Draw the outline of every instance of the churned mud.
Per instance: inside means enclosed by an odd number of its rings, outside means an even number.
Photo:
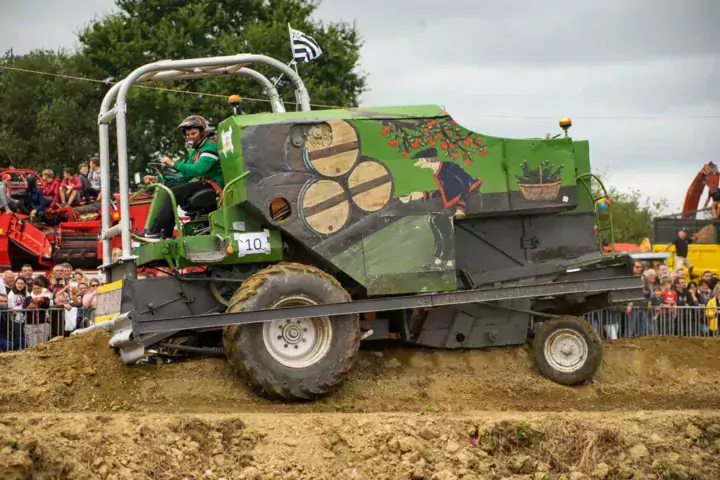
[[[152,366],[126,366],[108,345],[108,336],[101,331],[86,335],[56,340],[27,351],[0,354],[0,478],[35,479],[412,479],[445,480],[468,479],[720,479],[720,340],[665,337],[617,341],[607,346],[603,366],[595,380],[576,387],[563,387],[541,377],[535,369],[529,349],[518,347],[456,352],[397,348],[362,352],[345,384],[330,397],[314,403],[285,404],[256,397],[225,359],[190,359],[181,363]]]
[[[0,412],[36,411],[57,412],[97,411],[192,412],[456,412],[486,410],[505,411],[574,411],[693,409],[720,409],[720,339],[695,339],[668,337],[621,340],[607,345],[603,364],[597,378],[581,386],[565,387],[546,379],[537,373],[529,349],[518,347],[458,352],[399,348],[379,351],[362,351],[351,373],[341,388],[332,395],[315,403],[287,404],[266,400],[255,396],[224,358],[192,359],[179,363],[150,366],[126,366],[109,346],[107,333],[95,333],[53,341],[30,351],[0,354]]]

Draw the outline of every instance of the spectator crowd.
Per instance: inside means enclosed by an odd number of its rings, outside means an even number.
[[[685,269],[669,270],[668,265],[663,263],[654,268],[640,261],[635,261],[632,273],[641,277],[644,301],[627,304],[622,313],[615,309],[590,314],[589,318],[596,330],[602,331],[607,339],[611,340],[621,337],[629,337],[651,335],[695,335],[706,336],[718,334],[718,316],[720,304],[720,281],[718,275],[706,270],[697,282],[688,280]]]
[[[97,290],[104,280],[88,276],[79,270],[73,270],[71,264],[66,263],[55,266],[49,275],[36,275],[31,265],[23,265],[18,275],[11,270],[4,271],[0,280],[0,351],[15,350],[34,346],[56,336],[68,336],[73,330],[89,325],[92,321],[92,313],[97,304]]]
[[[56,177],[53,169],[46,169],[42,171],[41,176],[43,182],[42,189],[37,183],[37,179],[32,175],[27,176],[25,191],[21,201],[9,194],[13,176],[5,172],[0,179],[0,211],[21,213],[30,216],[31,219],[40,221],[44,220],[46,210],[58,207],[71,207],[79,205],[83,202],[88,204],[97,200],[100,196],[101,181],[100,172],[100,161],[98,157],[91,157],[88,162],[82,162],[79,166],[79,173],[76,174],[74,169],[70,167],[63,168],[62,179]]]

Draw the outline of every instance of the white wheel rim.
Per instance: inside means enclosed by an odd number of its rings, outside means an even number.
[[[566,373],[571,373],[577,371],[584,365],[587,360],[589,352],[588,344],[583,336],[574,330],[568,329],[561,329],[552,333],[546,341],[544,345],[544,351],[545,357],[549,365],[555,370]]]
[[[306,368],[319,362],[328,352],[332,344],[332,324],[329,318],[327,316],[297,319],[277,320],[263,323],[263,338],[266,349],[274,359],[284,366],[292,368]],[[275,303],[271,308],[278,308],[308,305],[317,305],[317,303],[307,298],[300,296],[285,298]]]

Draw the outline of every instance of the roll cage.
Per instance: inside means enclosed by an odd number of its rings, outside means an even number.
[[[159,61],[137,68],[124,79],[112,86],[103,99],[98,119],[101,173],[101,216],[102,220],[101,237],[103,245],[103,264],[99,268],[103,271],[113,264],[111,249],[111,239],[119,234],[122,238],[122,255],[118,261],[122,263],[134,262],[136,258],[131,253],[127,135],[126,121],[127,117],[127,96],[131,87],[137,84],[162,81],[220,77],[228,75],[243,76],[254,80],[263,86],[269,97],[273,113],[284,113],[285,109],[277,90],[267,77],[259,72],[248,67],[248,65],[259,64],[272,67],[288,77],[294,83],[296,100],[301,111],[310,111],[310,100],[306,87],[296,71],[280,61],[269,56],[253,54],[239,54],[229,56]],[[117,146],[120,207],[120,223],[111,228],[111,212],[109,136],[109,124],[114,118],[116,122]],[[134,268],[127,271],[134,272]]]

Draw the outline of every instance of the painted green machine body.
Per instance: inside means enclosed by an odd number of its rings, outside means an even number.
[[[108,122],[117,116],[119,180],[122,216],[119,227],[110,227],[106,199],[103,204],[103,258],[110,258],[110,238],[122,234],[122,256],[104,268],[111,282],[99,297],[98,315],[108,320],[96,326],[113,332],[112,343],[127,364],[142,361],[154,345],[173,352],[218,351],[218,347],[258,393],[286,400],[316,399],[334,390],[350,370],[362,341],[392,341],[425,347],[457,349],[525,344],[531,337],[539,372],[561,384],[574,385],[590,379],[602,362],[602,346],[598,335],[580,316],[592,310],[643,297],[640,282],[633,275],[629,256],[602,254],[597,234],[608,229],[612,240],[612,225],[598,225],[588,143],[568,138],[569,118],[559,122],[565,133],[551,138],[508,139],[470,131],[435,105],[320,110],[311,111],[309,96],[297,72],[281,62],[261,55],[241,54],[231,56],[159,62],[142,66],[106,94],[100,114],[102,191],[109,191]],[[263,84],[271,100],[273,113],[231,116],[218,124],[215,136],[224,183],[198,191],[178,206],[186,213],[175,218],[177,233],[162,241],[137,236],[133,246],[126,206],[129,202],[124,98],[133,83],[178,78],[201,78],[242,72]],[[301,112],[286,112],[272,82],[247,66],[256,63],[274,67],[291,80]],[[163,182],[144,187],[156,191],[148,227],[165,197],[177,208],[172,191]],[[160,266],[168,275],[137,279],[137,266]]]
[[[508,139],[485,135],[463,128],[446,111],[432,106],[329,110],[232,116],[218,124],[217,141],[225,184],[218,210],[209,213],[209,235],[194,236],[183,227],[176,238],[160,245],[146,244],[135,249],[142,265],[160,260],[182,267],[212,263],[220,265],[273,262],[283,259],[283,236],[310,248],[332,267],[351,276],[372,295],[457,290],[453,223],[466,219],[501,216],[592,212],[592,198],[579,177],[590,172],[588,144],[567,138]],[[273,215],[273,201],[288,205],[290,214],[280,219]]]

